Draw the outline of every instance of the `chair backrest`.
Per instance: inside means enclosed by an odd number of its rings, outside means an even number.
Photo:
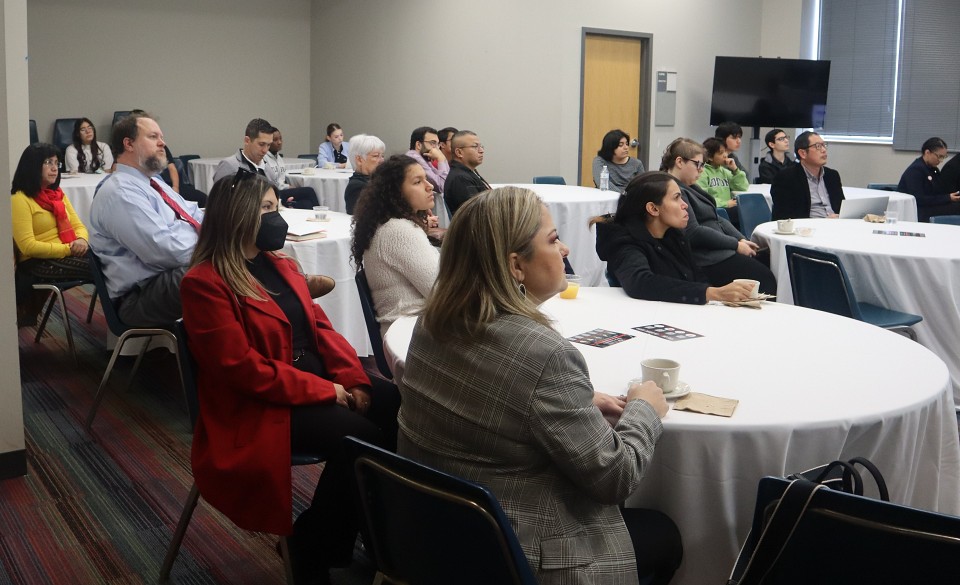
[[[182,164],[184,169],[181,175],[181,181],[193,185],[194,183],[190,170],[189,160],[200,159],[200,155],[194,154],[186,154],[178,157]]]
[[[182,319],[178,319],[174,325],[174,333],[177,339],[179,367],[191,423],[191,429],[195,428],[199,413],[198,393],[196,379],[197,363],[189,348],[186,329]]]
[[[566,185],[564,178],[561,176],[537,176],[533,178],[533,184],[547,184]]]
[[[960,215],[941,215],[937,216],[931,216],[928,220],[932,223],[941,224],[956,225],[960,225]]]
[[[102,263],[93,251],[89,249],[88,253],[93,281],[100,301],[104,316],[110,330],[114,335],[119,336],[128,329],[131,328],[122,322],[112,299],[110,298],[102,268]]]
[[[114,125],[121,119],[131,114],[131,111],[115,111],[113,117],[112,125]]]
[[[383,342],[380,330],[380,325],[376,318],[376,314],[371,292],[366,278],[364,269],[360,269],[355,276],[355,279],[365,323],[373,350],[376,363],[379,370],[387,379],[392,379],[393,375],[383,350]]]
[[[431,468],[348,436],[344,444],[353,458],[362,508],[374,558],[379,569],[391,582],[430,585],[456,583],[460,585],[501,584],[532,584],[536,582],[513,529],[494,495],[482,486]]]
[[[868,189],[896,192],[898,188],[898,184],[884,183],[869,183],[867,186]]]
[[[796,305],[828,312],[847,317],[862,320],[860,311],[848,277],[839,259],[835,254],[788,245],[785,249],[794,300]]]
[[[30,144],[35,144],[39,142],[38,130],[36,120],[30,118],[29,123],[29,138]]]
[[[66,147],[72,143],[72,135],[75,124],[79,118],[60,118],[55,120],[54,124],[53,139],[53,145],[58,147],[63,155],[65,151]]]
[[[299,154],[297,158],[300,159],[305,159],[310,160],[317,161],[318,157],[317,153],[307,153],[305,154]]]
[[[175,157],[167,163],[172,163],[177,171],[180,178],[180,183],[187,183],[186,178],[186,174],[184,168],[184,164],[181,159]],[[163,181],[172,187],[172,180],[170,176],[169,168],[165,167],[160,175]]]
[[[749,239],[752,235],[753,231],[757,225],[771,221],[771,210],[764,196],[758,193],[743,193],[736,196],[740,226],[740,231]]]
[[[818,581],[834,583],[953,583],[957,581],[955,560],[960,552],[960,518],[913,508],[829,489],[820,489],[813,494],[806,509],[797,522],[763,582],[790,585]],[[782,496],[788,482],[781,478],[766,477],[759,481],[757,507],[761,512]],[[759,575],[750,576],[748,571],[741,584],[760,583]]]
[[[724,219],[728,221],[730,220],[729,214],[725,208],[716,208],[717,213],[718,217]]]

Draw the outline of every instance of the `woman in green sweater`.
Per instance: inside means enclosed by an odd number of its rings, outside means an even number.
[[[728,152],[722,141],[717,138],[708,138],[703,143],[707,162],[696,184],[708,193],[715,199],[717,207],[726,209],[731,222],[739,229],[739,218],[736,199],[732,197],[732,191],[746,191],[749,186],[749,181],[745,172],[737,168],[735,160],[728,157]]]

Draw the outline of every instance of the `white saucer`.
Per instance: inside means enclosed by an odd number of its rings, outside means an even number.
[[[791,231],[782,231],[778,229],[774,231],[775,234],[782,235],[795,235],[797,234],[796,229],[795,229]]]
[[[673,392],[668,393],[664,393],[664,397],[668,400],[672,400],[680,398],[689,394],[691,390],[689,385],[682,381],[678,381],[677,386]]]

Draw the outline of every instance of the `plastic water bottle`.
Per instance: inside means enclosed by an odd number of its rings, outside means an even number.
[[[608,169],[606,165],[604,165],[600,174],[600,183],[599,187],[601,191],[605,191],[609,190],[609,173]]]

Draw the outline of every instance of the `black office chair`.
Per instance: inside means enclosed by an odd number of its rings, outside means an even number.
[[[187,334],[182,318],[174,324],[174,332],[177,338],[180,374],[183,381],[192,430],[195,428],[199,413],[199,404],[196,378],[198,365],[189,349]],[[161,567],[159,582],[164,583],[169,581],[170,574],[201,493],[194,482],[184,504],[179,521]],[[291,458],[291,466],[318,464],[325,460],[325,455],[317,453],[310,454],[302,453],[292,453]],[[280,543],[285,569],[287,584],[294,585],[293,576],[286,536],[280,536]]]
[[[185,154],[178,157],[183,166],[184,170],[181,176],[181,182],[185,181],[191,185],[195,184],[191,173],[190,172],[190,168],[189,161],[201,158],[200,155],[194,154]]]
[[[382,375],[389,380],[393,380],[393,374],[384,354],[382,337],[380,331],[380,325],[376,318],[376,314],[371,293],[364,269],[361,268],[356,274],[355,279],[365,323],[373,350],[377,367]]]
[[[904,333],[913,340],[918,338],[911,327],[922,320],[921,316],[889,309],[856,300],[847,274],[837,255],[826,252],[787,245],[785,249],[794,300],[796,305],[828,312],[869,323],[884,328]]]
[[[740,229],[746,238],[751,238],[753,231],[757,225],[771,221],[771,210],[764,196],[758,193],[744,193],[736,195],[737,205],[739,215]]]
[[[930,223],[950,225],[955,225],[960,226],[960,215],[941,215],[937,216],[932,216],[928,219]]]
[[[116,124],[119,120],[131,114],[131,111],[115,111],[113,117],[112,126]]]
[[[304,154],[299,154],[297,158],[311,160],[315,162],[317,161],[318,157],[317,153],[309,154],[311,153],[308,153]]]
[[[59,118],[54,121],[53,140],[53,145],[60,149],[61,158],[66,149],[73,141],[72,136],[75,124],[80,118]]]
[[[806,584],[811,582],[891,584],[896,583],[946,584],[957,582],[956,560],[960,550],[960,518],[913,508],[824,488],[811,492],[814,486],[808,483],[793,485],[783,478],[765,477],[759,483],[752,535],[762,533],[767,512],[782,504],[770,522],[771,530],[757,543],[749,566],[729,582],[741,585],[773,584],[782,585]],[[780,520],[776,514],[790,514]]]
[[[404,583],[420,585],[480,585],[495,584],[534,585],[536,581],[511,525],[494,495],[485,487],[431,468],[352,437],[346,437],[345,446],[353,457],[361,505],[369,539],[368,546],[378,568],[377,582]]]
[[[170,340],[176,348],[177,341],[176,337],[172,331],[164,328],[139,328],[130,326],[122,322],[112,299],[110,298],[100,260],[92,251],[88,252],[93,280],[109,330],[118,338],[86,419],[85,428],[89,433],[97,410],[104,397],[108,382],[117,358],[128,340],[139,338],[147,338],[143,344],[137,357],[127,383],[128,388],[133,381],[143,357],[150,345],[152,336],[163,336]],[[179,364],[180,357],[178,352],[176,356]],[[185,382],[181,377],[181,384]]]
[[[39,143],[39,139],[37,125],[36,121],[33,119],[29,119],[29,140],[31,145]]]
[[[564,178],[561,176],[534,176],[533,179],[533,184],[547,184],[566,185]]]

